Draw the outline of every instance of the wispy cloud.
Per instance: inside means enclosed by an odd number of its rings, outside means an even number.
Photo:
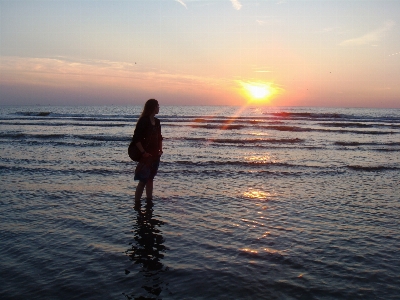
[[[174,0],[177,2],[181,4],[186,8],[187,8],[186,4],[181,0]]]
[[[197,103],[214,105],[217,98],[220,103],[228,105],[238,105],[243,103],[243,97],[237,93],[237,83],[231,78],[216,76],[212,77],[178,72],[165,69],[142,67],[134,63],[120,61],[94,60],[83,60],[66,57],[40,58],[6,57],[2,55],[0,66],[0,95],[10,95],[6,103],[22,103],[28,99],[57,99],[58,103],[110,103],[110,98],[117,103],[133,103],[132,98],[140,99],[152,95],[169,98],[176,103],[187,104],[189,98]]]
[[[237,0],[230,0],[234,8],[234,9],[239,10],[240,10],[242,6],[240,2]]]
[[[337,31],[341,28],[337,27],[324,27],[326,28],[322,28],[316,31],[316,33],[328,33]]]
[[[384,35],[387,32],[393,28],[395,24],[395,22],[391,20],[385,22],[382,26],[374,30],[359,37],[342,41],[339,45],[343,46],[364,45],[379,41]]]
[[[261,26],[269,25],[276,25],[281,23],[281,19],[280,21],[277,17],[271,16],[267,17],[263,17],[259,18],[256,20],[257,24]]]
[[[205,77],[182,73],[170,72],[166,70],[154,69],[144,69],[133,63],[117,61],[99,60],[81,60],[77,61],[71,58],[66,57],[46,58],[32,58],[10,57],[2,56],[0,67],[0,85],[9,84],[61,87],[65,88],[69,87],[74,88],[81,87],[83,82],[88,87],[117,87],[123,90],[130,91],[134,89],[153,89],[152,85],[156,82],[159,87],[163,87],[167,90],[171,88],[186,90],[188,85],[192,86],[200,86],[202,90],[212,87],[217,88],[223,86],[227,86],[226,79]]]

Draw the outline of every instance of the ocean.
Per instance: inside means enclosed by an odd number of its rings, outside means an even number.
[[[159,112],[164,142],[164,152],[155,182],[153,203],[142,202],[142,206],[134,208],[134,193],[137,183],[133,179],[136,163],[128,159],[127,148],[142,106],[89,106],[85,107],[37,106],[2,106],[0,116],[0,299],[400,299],[400,109],[374,109],[282,107],[172,106],[161,106]]]

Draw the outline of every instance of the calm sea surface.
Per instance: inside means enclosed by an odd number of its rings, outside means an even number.
[[[135,164],[128,157],[126,150],[142,107],[0,107],[0,299],[400,299],[400,110],[296,108],[208,107],[161,107],[159,116],[164,138],[164,153],[156,180],[153,205],[143,202],[140,208],[134,209],[134,191],[137,183],[133,179]]]

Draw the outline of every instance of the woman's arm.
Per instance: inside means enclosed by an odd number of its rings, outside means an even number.
[[[138,121],[134,132],[133,139],[132,139],[138,148],[141,153],[142,153],[143,157],[148,157],[152,155],[148,153],[147,153],[144,148],[141,141],[142,141],[145,136],[146,130],[146,119],[143,118]]]
[[[136,143],[136,145],[141,153],[142,153],[143,157],[148,157],[153,156],[150,153],[146,152],[141,142],[140,141]]]
[[[136,145],[139,150],[143,155],[145,151],[143,146],[141,142],[140,141],[136,143]]]
[[[159,144],[159,155],[161,156],[163,154],[162,145],[162,139],[160,139]]]
[[[133,137],[132,139],[135,144],[143,140],[145,136],[146,130],[146,120],[143,118],[142,118],[138,120],[138,121],[135,128]]]
[[[158,145],[159,152],[160,157],[163,153],[163,144],[162,140],[163,142],[163,137],[161,133],[161,125],[159,119],[157,119],[158,126],[159,146]]]

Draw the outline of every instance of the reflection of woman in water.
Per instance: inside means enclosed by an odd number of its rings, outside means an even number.
[[[137,213],[137,219],[133,227],[134,239],[126,253],[135,264],[139,264],[141,266],[140,270],[131,278],[135,281],[134,290],[130,295],[124,294],[127,299],[159,299],[152,296],[159,296],[165,287],[162,274],[168,269],[162,264],[163,254],[167,249],[164,245],[164,241],[160,228],[165,222],[158,220],[153,217],[153,204],[151,200],[146,203],[144,210],[143,210],[140,202],[136,202],[134,207]],[[142,296],[138,297],[138,295],[143,293],[139,286],[145,290],[148,297]]]
[[[162,155],[162,138],[160,121],[155,116],[159,111],[159,105],[157,100],[153,99],[149,99],[145,104],[143,111],[138,121],[134,132],[133,141],[141,152],[142,153],[142,157],[137,166],[135,172],[134,180],[139,180],[135,194],[135,202],[139,202],[142,196],[145,186],[146,188],[146,196],[148,200],[152,200],[153,186],[153,180],[157,172],[160,160],[160,156]]]

